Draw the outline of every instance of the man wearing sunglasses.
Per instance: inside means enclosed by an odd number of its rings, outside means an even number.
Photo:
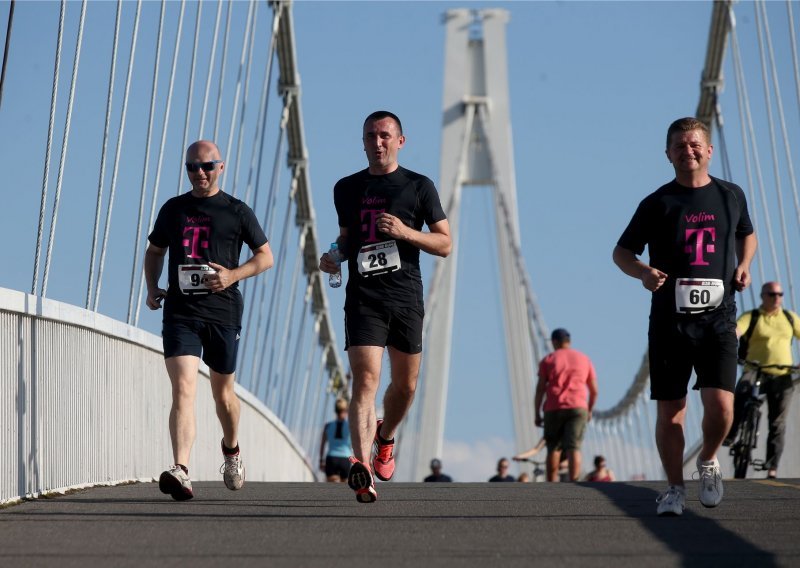
[[[218,183],[225,166],[218,148],[213,142],[202,140],[190,145],[186,153],[186,169],[191,191],[170,199],[162,206],[150,236],[144,262],[145,279],[148,291],[146,303],[151,310],[159,309],[164,299],[164,311],[162,335],[166,368],[172,385],[172,405],[168,421],[175,463],[160,475],[159,488],[177,500],[191,499],[193,495],[188,466],[195,435],[194,404],[200,358],[208,365],[217,415],[222,427],[223,479],[228,489],[239,490],[244,483],[245,471],[238,447],[239,400],[234,391],[236,361],[243,309],[243,301],[237,282],[256,275],[273,266],[273,257],[266,237],[253,212],[246,204],[222,191]],[[160,288],[159,282],[166,253],[169,252],[167,290]],[[251,249],[253,255],[240,266],[239,259],[243,243]]]
[[[783,308],[783,290],[779,282],[767,282],[761,288],[761,305],[757,309],[744,313],[737,321],[736,333],[740,338],[740,356],[745,359],[758,362],[762,365],[793,365],[791,346],[792,338],[800,338],[800,317],[795,313]],[[792,376],[783,370],[766,368],[762,371],[770,378],[762,382],[761,389],[767,396],[769,426],[765,466],[768,471],[767,478],[776,478],[778,465],[784,448],[786,424],[793,389]],[[738,432],[746,400],[756,376],[756,371],[746,367],[736,388],[734,403],[734,421],[723,445],[732,445]]]

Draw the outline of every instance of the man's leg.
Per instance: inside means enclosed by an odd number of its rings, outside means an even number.
[[[391,367],[391,381],[386,390],[383,401],[384,416],[380,434],[386,441],[394,438],[396,430],[410,408],[414,398],[421,361],[421,353],[413,354],[405,353],[389,346],[388,350]]]
[[[686,397],[678,400],[661,400],[657,402],[656,442],[663,467],[670,485],[684,485],[683,474],[683,455],[685,443],[684,434],[684,425],[686,409]]]
[[[728,391],[716,388],[701,388],[701,399],[703,403],[704,413],[702,424],[703,436],[703,444],[698,458],[702,461],[714,460],[723,440],[729,431],[733,417],[733,404],[734,394]]]
[[[561,450],[551,450],[553,451],[548,451],[546,461],[546,473],[548,482],[559,482],[559,466],[561,459]]]
[[[768,421],[769,427],[767,443],[767,460],[768,474],[771,478],[776,476],[779,462],[783,451],[785,440],[786,423],[793,390],[792,382],[790,377],[776,377],[768,387],[767,393],[768,411]]]
[[[370,460],[372,444],[375,436],[376,422],[375,400],[380,382],[381,362],[384,348],[376,346],[349,346],[347,351],[352,373],[353,387],[352,398],[349,409],[349,420],[354,457],[363,463],[368,464]]]
[[[574,482],[579,480],[582,464],[582,455],[579,449],[572,449],[567,452],[569,463],[569,474],[570,480]]]
[[[194,403],[196,394],[197,376],[199,365],[199,358],[191,355],[182,355],[165,359],[166,368],[172,385],[172,404],[169,419],[169,427],[175,463],[188,467],[191,450],[195,437],[196,431],[194,411]]]
[[[234,390],[235,380],[235,373],[224,374],[211,370],[210,374],[212,394],[215,402],[216,412],[223,431],[223,437],[224,443],[227,448],[234,449],[238,444],[238,430],[240,414],[240,401]]]

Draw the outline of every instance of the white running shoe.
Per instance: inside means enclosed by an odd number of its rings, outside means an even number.
[[[699,500],[703,506],[710,508],[716,507],[722,501],[723,495],[723,486],[719,463],[717,459],[709,461],[701,461],[699,457],[696,462],[697,468],[700,478]]]
[[[660,516],[678,516],[683,513],[685,506],[685,486],[670,485],[665,492],[660,495],[656,500],[658,504],[657,513]]]
[[[171,495],[174,500],[181,501],[189,500],[193,498],[193,494],[192,485],[189,477],[179,465],[173,465],[170,469],[163,472],[159,479],[159,488],[163,493]]]
[[[219,470],[223,475],[224,482],[227,488],[231,490],[238,490],[242,488],[245,480],[245,469],[239,452],[234,455],[226,455],[223,451],[224,461]]]

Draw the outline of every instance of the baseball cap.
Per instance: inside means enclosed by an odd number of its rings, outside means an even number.
[[[566,329],[562,328],[557,328],[552,332],[551,337],[551,341],[557,341],[561,342],[570,340],[570,334]]]
[[[430,463],[430,467],[433,469],[442,467],[442,465],[441,460],[433,458]]]

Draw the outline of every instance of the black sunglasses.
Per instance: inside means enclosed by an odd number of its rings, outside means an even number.
[[[189,173],[195,173],[201,169],[206,172],[210,172],[215,170],[218,163],[222,163],[222,160],[211,160],[213,161],[199,162],[186,162],[185,164],[186,168]]]
[[[766,292],[766,295],[773,297],[782,297],[784,294],[784,292]]]

